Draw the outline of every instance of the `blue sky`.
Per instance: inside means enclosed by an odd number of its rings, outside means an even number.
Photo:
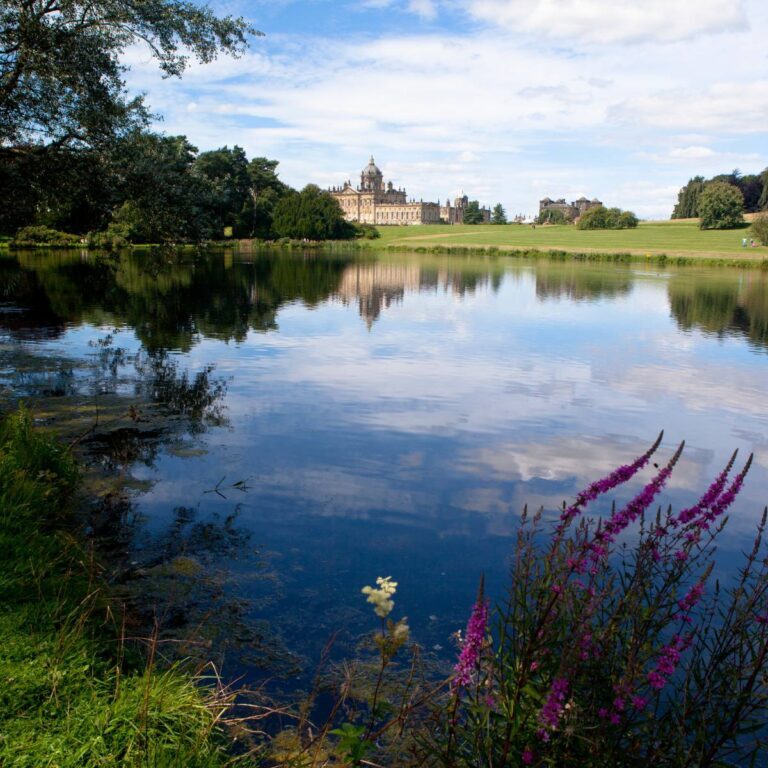
[[[756,172],[768,166],[768,3],[761,0],[385,0],[231,0],[211,4],[219,12],[244,16],[266,36],[254,39],[248,53],[240,59],[222,58],[209,65],[192,65],[182,80],[162,80],[146,51],[137,47],[126,52],[129,88],[146,94],[164,132],[185,134],[202,150],[238,143],[251,156],[262,155],[279,160],[281,177],[296,188],[311,182],[326,186],[357,178],[372,153],[386,176],[416,199],[441,200],[462,190],[485,203],[503,202],[509,213],[535,214],[540,197],[600,197],[605,203],[631,209],[644,218],[668,218],[680,187],[690,176],[731,171]]]

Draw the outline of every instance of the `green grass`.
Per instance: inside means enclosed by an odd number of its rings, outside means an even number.
[[[625,253],[636,256],[654,255],[681,256],[718,259],[763,260],[768,258],[768,247],[741,248],[741,239],[749,234],[747,229],[706,231],[699,229],[695,221],[671,221],[667,222],[643,222],[636,229],[580,231],[573,226],[538,226],[534,229],[524,225],[483,225],[479,226],[459,225],[451,226],[429,225],[414,227],[379,227],[381,238],[370,242],[373,249],[401,248],[405,250],[440,247],[495,248],[502,250],[555,250],[583,253]]]
[[[230,764],[223,735],[216,726],[224,702],[196,684],[192,676],[176,667],[159,670],[136,651],[126,653],[114,619],[119,611],[106,592],[89,553],[82,547],[72,529],[72,500],[78,486],[78,470],[69,452],[33,428],[29,414],[23,410],[0,423],[0,682],[0,764],[5,768],[102,768],[110,765],[131,768],[215,768]]]

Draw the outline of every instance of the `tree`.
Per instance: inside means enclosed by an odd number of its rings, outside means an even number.
[[[493,209],[491,217],[491,223],[501,225],[508,223],[506,213],[501,203],[498,203]]]
[[[146,121],[147,114],[140,99],[128,99],[122,77],[121,56],[130,45],[145,42],[166,76],[181,76],[190,55],[205,63],[213,60],[220,51],[237,56],[245,48],[247,34],[255,32],[242,18],[218,17],[206,6],[185,0],[2,0],[0,14],[0,145],[22,148],[29,145],[70,146],[100,144]]]
[[[727,229],[737,227],[743,223],[744,199],[740,190],[731,184],[723,182],[712,182],[707,184],[700,196],[698,210],[700,221],[700,229]]]
[[[464,212],[463,223],[466,224],[483,224],[484,218],[478,200],[468,202]]]
[[[768,212],[757,214],[753,221],[750,230],[751,235],[759,241],[763,246],[768,246]]]
[[[270,160],[263,157],[252,158],[248,166],[248,174],[250,179],[251,195],[250,211],[251,225],[251,234],[256,237],[265,239],[272,236],[272,228],[274,208],[280,200],[293,190],[279,179],[276,170],[279,163],[275,160]]]
[[[671,219],[681,219],[694,218],[698,216],[698,202],[705,185],[704,177],[700,176],[696,176],[688,181],[688,182],[680,191],[678,195],[678,201],[675,207]]]
[[[577,228],[581,230],[608,229],[620,229],[635,228],[638,224],[638,220],[634,213],[630,211],[623,211],[617,207],[607,208],[601,205],[589,209],[579,217],[577,224]]]
[[[761,195],[758,202],[758,206],[759,210],[768,210],[768,167],[759,175],[763,185]]]
[[[222,237],[225,228],[231,228],[234,237],[250,236],[252,229],[252,205],[250,179],[248,171],[248,161],[244,151],[237,145],[230,150],[227,146],[219,149],[202,153],[196,158],[190,171],[200,179],[205,190],[206,200],[202,203],[208,217],[208,225],[216,237]]]
[[[565,212],[557,208],[552,208],[541,212],[537,219],[538,224],[565,225],[571,223],[571,219],[565,214]]]
[[[315,185],[308,185],[300,192],[291,192],[278,202],[274,209],[273,230],[278,237],[315,240],[348,239],[355,237],[355,229],[345,220],[341,207],[336,199]]]

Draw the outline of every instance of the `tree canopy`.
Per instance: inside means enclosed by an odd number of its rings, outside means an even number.
[[[623,211],[617,207],[607,208],[601,205],[589,209],[579,217],[577,224],[577,228],[581,230],[600,229],[620,229],[635,228],[638,224],[638,220],[634,213],[630,211]]]
[[[501,225],[508,223],[507,219],[506,212],[501,203],[499,203],[492,209],[491,219],[491,223]]]
[[[315,240],[338,239],[347,239],[355,237],[355,228],[344,219],[343,212],[338,202],[330,193],[322,191],[315,185],[309,184],[300,192],[292,192],[287,195],[274,207],[273,230],[280,237]]]
[[[129,99],[123,82],[120,55],[132,44],[144,42],[166,76],[181,75],[191,55],[204,63],[213,60],[220,51],[236,56],[244,50],[248,34],[257,34],[242,18],[218,17],[206,6],[179,0],[2,0],[0,14],[0,147],[98,145],[146,121],[147,114],[140,98]]]
[[[721,181],[708,183],[700,196],[698,208],[701,229],[726,229],[738,227],[743,223],[744,198],[740,189],[734,185]]]
[[[678,194],[678,201],[672,214],[672,219],[687,218],[694,218],[699,216],[699,199],[706,186],[716,182],[728,184],[739,190],[743,197],[745,212],[750,213],[768,210],[768,167],[760,173],[743,175],[737,168],[730,173],[717,175],[707,180],[702,176],[698,176],[691,178]]]
[[[478,200],[473,201],[469,201],[464,211],[463,224],[483,224],[484,218]]]

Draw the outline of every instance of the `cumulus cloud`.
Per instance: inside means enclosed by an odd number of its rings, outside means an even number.
[[[743,3],[729,0],[594,0],[468,0],[466,10],[477,19],[512,30],[529,32],[552,38],[560,38],[580,43],[619,43],[652,41],[669,42],[746,27],[747,21]]]

